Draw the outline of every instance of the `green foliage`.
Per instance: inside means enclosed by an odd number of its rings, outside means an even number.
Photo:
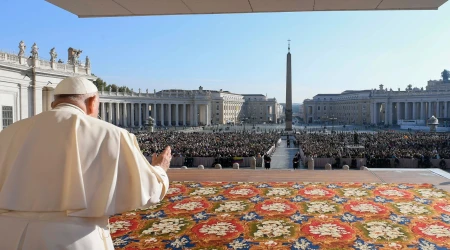
[[[95,84],[99,91],[103,91],[102,90],[106,91],[117,92],[117,91],[122,92],[126,92],[128,93],[132,91],[128,88],[129,87],[123,86],[120,87],[115,84],[111,84],[111,85],[108,84],[100,78],[97,78],[93,83]]]
[[[442,78],[443,76],[443,81],[447,83],[450,82],[449,80],[450,76],[450,72],[448,70],[444,70],[441,74]]]

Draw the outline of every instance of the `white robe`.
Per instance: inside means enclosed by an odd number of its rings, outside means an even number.
[[[7,249],[42,249],[87,249],[86,246],[97,246],[89,249],[113,248],[107,225],[109,216],[138,208],[145,207],[158,202],[165,196],[169,185],[167,175],[161,167],[150,165],[141,152],[135,136],[118,127],[87,115],[78,107],[68,104],[62,104],[51,110],[10,125],[0,133],[0,250],[8,243]]]

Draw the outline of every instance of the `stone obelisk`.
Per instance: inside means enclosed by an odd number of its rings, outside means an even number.
[[[285,118],[285,131],[292,131],[292,84],[291,63],[290,44],[290,40],[288,40],[288,46],[287,63],[286,84],[286,97]]]

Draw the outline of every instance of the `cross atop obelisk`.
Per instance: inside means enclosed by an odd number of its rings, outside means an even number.
[[[286,84],[286,97],[285,118],[285,131],[292,131],[292,83],[291,64],[290,43],[291,40],[288,40],[288,46],[287,63]]]

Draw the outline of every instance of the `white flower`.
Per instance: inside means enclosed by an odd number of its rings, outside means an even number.
[[[402,245],[401,245],[393,242],[388,244],[389,248],[394,249],[401,249],[402,247]]]
[[[306,190],[305,193],[306,194],[310,195],[325,196],[329,194],[330,193],[326,190],[322,189],[313,189],[309,190]]]
[[[227,201],[219,206],[217,209],[214,210],[217,212],[232,212],[241,211],[245,210],[246,206],[244,202],[242,201]]]
[[[128,221],[116,221],[110,224],[110,233],[113,234],[117,232],[118,231],[123,230],[127,230],[131,225],[132,224]]]
[[[260,208],[263,210],[270,211],[274,211],[283,212],[291,208],[287,205],[283,203],[273,203],[271,204],[265,204]]]
[[[250,213],[245,215],[244,214],[243,219],[248,220],[252,220],[256,218],[257,216],[257,215],[253,213]]]
[[[369,203],[360,203],[362,204],[354,205],[356,206],[351,205],[351,210],[361,212],[368,212],[376,214],[377,213],[381,211],[382,209]]]
[[[195,214],[194,217],[195,219],[202,220],[208,217],[207,215],[202,213],[197,213],[199,214]]]
[[[149,234],[154,234],[155,236],[164,234],[173,233],[178,233],[181,229],[182,227],[186,225],[183,218],[164,218],[166,219],[162,219],[158,222],[153,223],[151,227],[143,231],[142,234],[151,235]]]
[[[246,195],[244,196],[252,194],[255,192],[251,189],[243,188],[239,189],[235,189],[230,191],[230,194],[237,195]]]
[[[179,203],[173,207],[176,209],[191,211],[194,210],[198,208],[203,208],[203,204],[200,202],[194,201],[190,201],[192,202],[180,203]]]
[[[396,239],[405,237],[406,235],[402,232],[400,227],[396,227],[389,224],[385,222],[376,221],[372,222],[366,223],[364,227],[368,230],[369,233],[369,237],[376,240],[384,239],[389,240],[394,240]]]
[[[388,189],[380,191],[381,194],[387,196],[392,196],[403,197],[404,195],[403,193],[397,190],[393,189]]]
[[[400,213],[405,214],[426,214],[430,212],[425,208],[425,206],[412,203],[413,202],[402,202],[400,203],[396,203],[395,206],[399,209]]]
[[[146,243],[152,243],[157,242],[157,239],[155,238],[148,238],[150,239],[146,239],[145,242]]]
[[[334,238],[340,238],[344,235],[349,233],[342,227],[332,223],[324,223],[316,226],[312,226],[312,224],[309,228],[310,233],[317,235],[324,236],[330,236]]]
[[[268,246],[276,246],[277,244],[277,243],[271,240],[264,243],[264,244]]]
[[[267,191],[267,196],[283,196],[290,195],[291,193],[291,191],[285,188],[271,188],[273,189],[269,189],[268,193]]]
[[[293,246],[295,249],[306,250],[308,249],[309,245],[310,245],[312,244],[304,239],[301,239],[299,243],[299,241],[296,241],[293,245]]]
[[[212,187],[210,187],[202,188],[204,187],[200,188],[196,190],[193,193],[189,194],[193,196],[196,195],[211,195],[216,193],[217,192],[216,188]]]
[[[364,190],[357,188],[345,188],[344,190],[343,188],[344,194],[344,196],[349,197],[358,197],[367,196],[367,194],[366,190]]]
[[[171,245],[171,246],[176,248],[180,248],[187,244],[189,241],[185,238],[179,238],[169,244]]]
[[[201,227],[199,231],[200,232],[204,234],[211,235],[221,236],[225,236],[228,233],[233,232],[237,232],[236,227],[232,223],[226,222],[217,222],[217,223],[210,225],[206,224]]]
[[[441,238],[443,237],[450,238],[450,229],[440,225],[429,225],[423,228],[419,228],[424,234],[429,236],[433,236],[437,238]]]
[[[336,210],[335,205],[331,204],[329,204],[326,202],[309,202],[311,203],[307,203],[308,208],[307,211],[309,213],[324,213],[335,212]]]
[[[231,243],[229,244],[232,248],[237,250],[238,249],[242,249],[247,247],[248,245],[246,241],[244,240],[240,241],[237,239],[235,240]]]
[[[273,238],[290,235],[290,230],[291,226],[287,225],[284,221],[270,220],[262,222],[262,223],[257,225],[257,230],[254,234],[255,237],[262,237]]]
[[[136,211],[140,211],[153,210],[159,207],[161,205],[159,204],[154,204],[156,205],[151,205],[145,208],[140,208],[136,209]]]
[[[170,187],[167,192],[167,196],[168,195],[181,192],[181,189],[176,187]]]
[[[434,191],[433,189],[420,189],[418,190],[417,190],[423,197],[428,198],[442,198],[446,196],[446,194],[442,192],[438,191]]]

